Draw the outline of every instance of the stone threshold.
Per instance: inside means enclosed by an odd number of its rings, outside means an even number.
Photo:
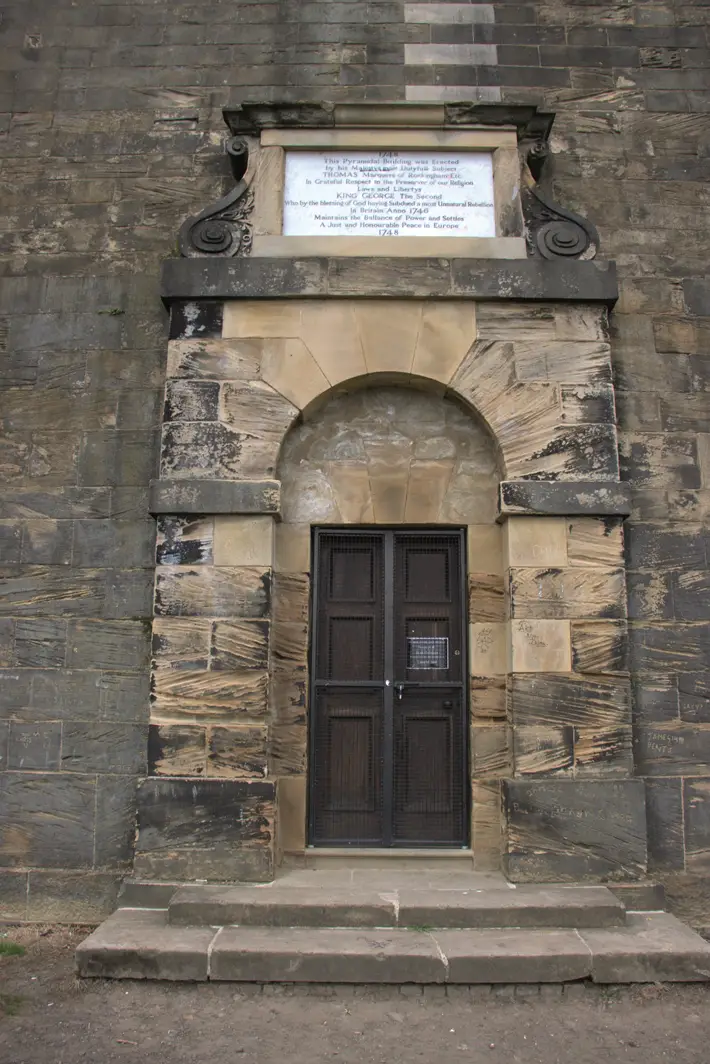
[[[374,928],[183,927],[168,924],[167,910],[119,909],[76,950],[77,974],[83,977],[142,979],[197,982],[222,981],[251,984],[392,984],[397,985],[556,984],[589,980],[599,984],[710,981],[710,945],[668,913],[628,914],[625,927],[545,929],[498,928],[441,930]]]

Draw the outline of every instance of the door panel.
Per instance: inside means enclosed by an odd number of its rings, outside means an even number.
[[[394,728],[395,732],[394,753],[394,834],[399,840],[429,844],[459,840],[465,836],[466,783],[463,771],[465,760],[465,739],[460,691],[456,688],[405,688],[401,702],[395,697]]]
[[[317,692],[313,728],[317,755],[314,761],[312,785],[318,799],[314,811],[314,837],[336,844],[356,843],[363,845],[378,843],[382,836],[382,769],[383,711],[381,690],[362,688],[321,689]]]
[[[464,680],[466,673],[462,532],[329,530],[315,531],[310,764],[310,838],[315,845],[465,845],[467,815],[467,719]]]

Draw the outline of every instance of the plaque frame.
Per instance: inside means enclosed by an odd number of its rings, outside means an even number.
[[[527,257],[520,191],[521,175],[517,133],[514,128],[471,129],[371,128],[363,126],[353,128],[323,129],[286,128],[261,130],[258,151],[272,179],[267,183],[259,182],[255,190],[256,219],[252,254],[256,256],[289,257],[304,255],[332,255],[493,258],[518,259]],[[299,151],[381,151],[386,150],[466,153],[486,152],[492,155],[495,228],[494,237],[330,235],[287,236],[283,234],[283,211],[285,184],[286,152]]]

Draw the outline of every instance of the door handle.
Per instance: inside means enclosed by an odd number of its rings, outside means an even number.
[[[397,696],[398,701],[402,700],[404,688],[404,684],[400,682],[394,685]]]

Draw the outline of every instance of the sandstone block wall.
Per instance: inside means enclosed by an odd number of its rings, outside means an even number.
[[[0,893],[4,916],[87,916],[106,909],[131,858],[137,780],[145,774],[155,525],[148,517],[147,483],[157,470],[167,321],[158,299],[159,263],[173,252],[178,224],[228,188],[220,108],[247,99],[466,99],[532,101],[554,110],[554,184],[559,200],[595,221],[605,254],[618,262],[622,297],[611,318],[611,347],[623,476],[633,484],[634,512],[625,526],[634,752],[647,799],[650,871],[664,878],[707,875],[710,846],[708,667],[708,418],[706,352],[710,318],[706,231],[710,95],[706,7],[685,2],[595,5],[568,3],[253,3],[218,0],[208,6],[159,2],[113,3],[7,3],[0,38],[0,143],[4,204],[0,298],[3,393],[0,449],[3,484],[0,649]],[[204,745],[186,755],[206,766],[221,727],[250,729],[248,758],[258,758],[258,720],[204,723]],[[611,661],[621,661],[615,618],[591,620]],[[568,622],[577,648],[586,618],[521,618],[519,623]],[[596,674],[599,647],[589,638],[577,658]],[[604,405],[604,382],[583,402]],[[580,411],[576,387],[569,394],[570,410]],[[234,614],[231,621],[257,624],[259,618]],[[550,727],[572,727],[571,715]]]

